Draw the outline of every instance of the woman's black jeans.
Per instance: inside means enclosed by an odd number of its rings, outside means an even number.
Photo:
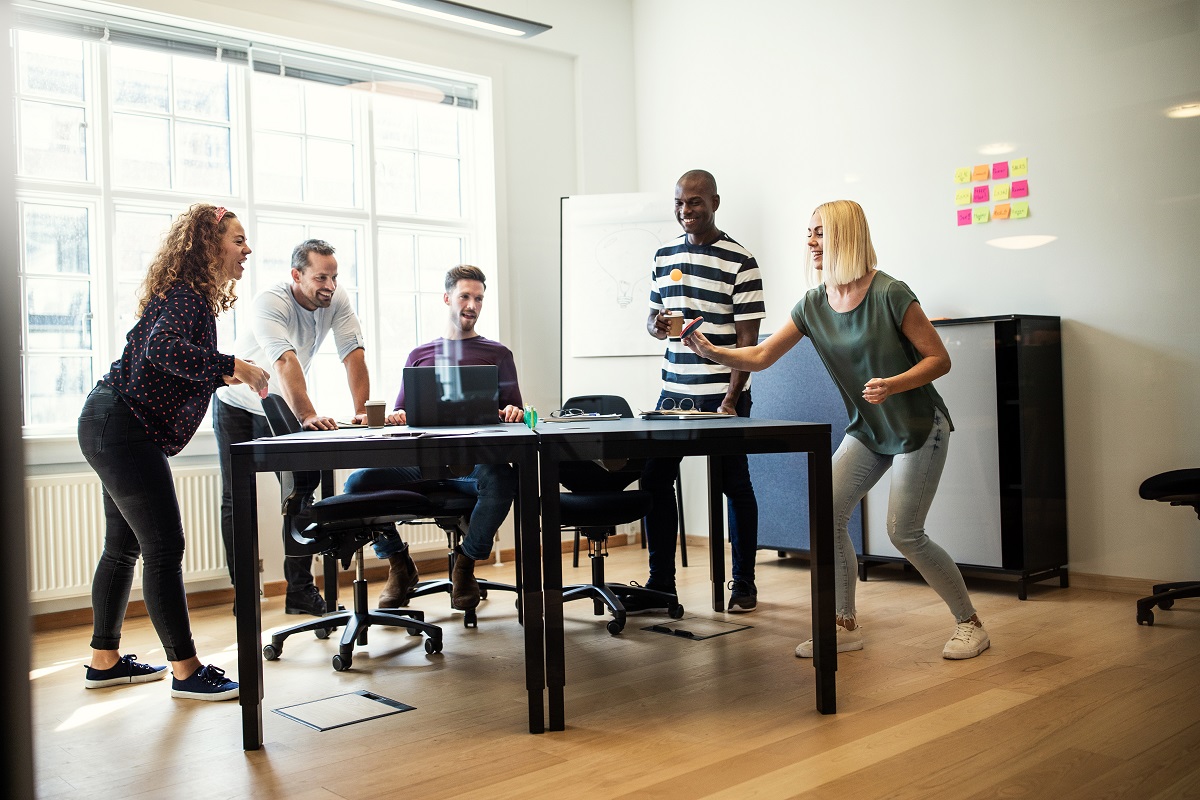
[[[91,588],[94,625],[91,647],[100,650],[118,650],[137,558],[143,558],[143,600],[169,661],[181,661],[195,656],[182,573],[184,532],[167,455],[152,439],[121,396],[109,387],[97,384],[88,397],[78,422],[78,439],[84,457],[101,479],[106,525],[104,545]]]

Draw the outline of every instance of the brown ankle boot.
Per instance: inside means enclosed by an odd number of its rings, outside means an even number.
[[[452,583],[451,602],[452,607],[459,610],[469,610],[477,607],[481,599],[480,588],[473,572],[475,561],[465,555],[460,548],[455,548],[455,559],[451,579]]]
[[[417,586],[419,578],[416,566],[411,557],[407,545],[403,550],[389,557],[389,573],[387,581],[380,594],[378,604],[378,608],[401,608],[407,606],[411,591]]]

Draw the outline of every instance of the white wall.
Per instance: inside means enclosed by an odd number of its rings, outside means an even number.
[[[1196,316],[1196,270],[1200,239],[1200,119],[1167,120],[1163,108],[1200,99],[1200,3],[1191,2],[1019,0],[1005,5],[943,1],[834,3],[758,0],[733,6],[713,0],[638,0],[634,5],[639,191],[668,190],[686,168],[707,168],[717,176],[723,200],[717,222],[759,257],[767,293],[766,331],[777,329],[804,288],[803,237],[811,211],[821,201],[847,196],[865,205],[882,268],[911,283],[931,317],[1022,313],[1063,317],[1071,568],[1078,572],[1142,578],[1194,579],[1200,551],[1194,514],[1137,498],[1137,487],[1147,476],[1169,469],[1200,466],[1200,328]],[[960,229],[954,224],[953,168],[991,161],[978,148],[1007,141],[1029,160],[1031,219]],[[1004,233],[1054,234],[1059,240],[1038,249],[1006,252],[983,243]]]

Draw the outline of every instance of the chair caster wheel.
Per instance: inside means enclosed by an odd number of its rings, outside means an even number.
[[[1174,599],[1164,599],[1157,603],[1158,607],[1163,610],[1168,610],[1172,608],[1174,604]]]
[[[332,665],[334,670],[340,672],[348,670],[352,664],[352,656],[344,656],[340,654],[332,656]]]
[[[469,628],[477,628],[477,616],[474,609],[471,609],[464,612],[464,627]]]
[[[314,630],[314,635],[319,639],[326,640],[330,635],[332,629],[326,628],[319,628]]]
[[[272,644],[268,644],[263,647],[263,657],[268,661],[275,661],[280,657],[282,650],[282,646],[276,646]]]
[[[427,638],[424,645],[427,653],[432,654],[440,653],[442,650],[442,641],[439,639]]]
[[[421,635],[421,629],[414,627],[407,627],[406,630],[409,636],[417,636]]]
[[[684,616],[685,610],[681,604],[674,604],[669,606],[667,610],[669,617],[673,619],[680,619]]]
[[[1137,621],[1139,625],[1143,624],[1153,626],[1154,622],[1154,617],[1153,612],[1149,609],[1143,610],[1139,608],[1137,614]]]
[[[608,632],[612,635],[617,635],[621,633],[624,627],[624,621],[614,620],[609,620],[606,626]]]
[[[480,587],[480,596],[482,600],[486,600],[488,596],[487,588]]]

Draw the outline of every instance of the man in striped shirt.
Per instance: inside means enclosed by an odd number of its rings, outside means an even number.
[[[756,345],[761,320],[765,315],[761,278],[757,262],[747,250],[715,226],[715,213],[721,203],[714,177],[703,169],[685,172],[675,187],[675,214],[684,234],[655,253],[647,331],[657,339],[668,339],[668,323],[662,312],[682,313],[685,323],[702,314],[706,337],[724,347]],[[659,405],[668,397],[677,403],[689,398],[697,409],[750,416],[750,375],[703,359],[690,351],[679,339],[669,339],[662,364],[663,387]],[[733,562],[729,612],[749,612],[757,606],[754,572],[758,525],[758,511],[746,456],[723,458],[723,489],[730,502],[729,528]],[[645,521],[648,542],[650,575],[646,587],[675,594],[674,580],[677,519],[674,484],[679,459],[649,460],[642,475],[642,487],[653,494],[653,508]]]

